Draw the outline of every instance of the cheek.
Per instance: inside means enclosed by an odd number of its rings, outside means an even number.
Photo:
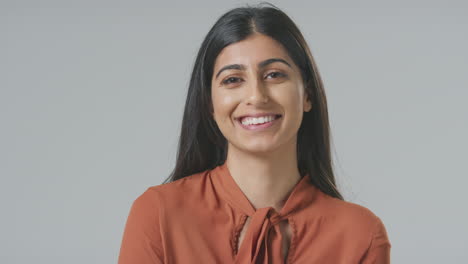
[[[212,94],[213,104],[214,111],[216,116],[218,116],[218,120],[222,120],[226,118],[228,118],[229,119],[236,105],[237,99],[235,95],[228,93],[216,92]]]
[[[301,111],[303,102],[302,97],[300,91],[297,87],[293,86],[288,86],[290,87],[284,87],[284,89],[280,89],[276,90],[278,91],[275,95],[276,100],[281,104],[285,111],[292,111],[294,112]]]

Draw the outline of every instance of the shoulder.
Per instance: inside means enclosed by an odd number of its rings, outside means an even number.
[[[322,193],[318,199],[319,205],[321,209],[325,216],[331,218],[335,218],[346,219],[347,222],[365,223],[368,224],[374,223],[377,221],[378,217],[374,212],[367,207],[356,203],[344,200],[339,199]]]
[[[317,208],[321,213],[321,217],[327,220],[328,223],[332,223],[334,227],[339,232],[350,234],[361,237],[364,239],[371,239],[375,236],[387,236],[384,224],[380,217],[367,207],[353,202],[338,199],[325,194],[322,192],[317,201]]]
[[[163,184],[150,186],[136,197],[131,207],[131,217],[140,221],[148,221],[148,222],[161,220],[161,217],[167,213],[167,210],[172,208],[179,209],[183,206],[199,201],[198,197],[203,193],[203,185],[206,180],[206,172],[197,173],[175,181]]]
[[[158,203],[161,208],[181,208],[182,206],[186,206],[193,202],[197,202],[209,193],[210,185],[208,170],[202,172],[196,173],[171,182],[158,185],[149,186],[143,194],[139,198],[153,201],[153,203]]]
[[[149,192],[159,193],[160,195],[167,196],[176,196],[180,194],[185,194],[198,191],[207,182],[208,178],[208,170],[202,172],[196,173],[174,181],[158,185],[149,186],[146,191]]]
[[[314,234],[320,233],[327,238],[323,240],[329,242],[331,247],[339,245],[345,247],[349,250],[354,252],[358,251],[360,255],[361,263],[389,263],[391,244],[384,224],[380,217],[367,207],[356,203],[335,198],[319,191],[314,201],[310,207],[306,218],[305,223],[309,230],[314,230]]]

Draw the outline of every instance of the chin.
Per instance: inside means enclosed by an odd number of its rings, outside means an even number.
[[[247,146],[243,146],[242,150],[248,152],[253,153],[264,154],[271,153],[276,150],[278,149],[278,147],[271,144],[271,143],[269,144],[252,144]]]

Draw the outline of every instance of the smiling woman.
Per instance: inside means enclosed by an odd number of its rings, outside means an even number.
[[[251,153],[257,156],[269,152],[269,162],[276,162],[284,159],[285,155],[294,157],[297,143],[297,134],[303,118],[303,113],[311,110],[311,103],[306,96],[300,69],[295,64],[281,44],[272,38],[263,34],[255,33],[245,39],[229,45],[223,49],[217,57],[214,67],[218,77],[214,77],[211,81],[211,92],[213,104],[213,115],[218,127],[228,143],[228,154],[236,155],[244,153]],[[237,81],[225,84],[226,80],[232,79]],[[297,163],[293,158],[288,162]],[[275,152],[280,155],[272,156]],[[299,173],[293,170],[294,175]],[[231,159],[227,158],[230,164]],[[244,162],[249,162],[250,158]]]
[[[260,5],[235,8],[222,15],[207,34],[198,52],[190,81],[183,119],[176,164],[172,173],[163,184],[149,187],[134,201],[127,220],[119,256],[119,264],[180,263],[283,263],[390,264],[390,244],[384,224],[378,216],[365,207],[344,200],[336,185],[331,160],[328,113],[325,92],[318,70],[306,41],[292,20],[282,11],[271,4]]]

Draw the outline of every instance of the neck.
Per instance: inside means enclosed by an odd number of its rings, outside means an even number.
[[[278,212],[280,211],[294,187],[301,178],[297,165],[297,160],[296,145],[295,140],[290,144],[286,144],[283,148],[261,155],[257,153],[248,153],[238,149],[229,144],[226,163],[232,177],[242,191],[254,207],[256,209],[267,207],[272,207]]]

